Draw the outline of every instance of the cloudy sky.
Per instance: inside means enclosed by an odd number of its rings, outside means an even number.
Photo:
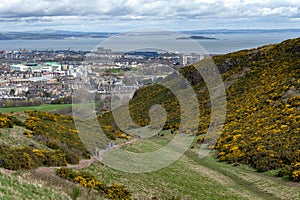
[[[176,30],[217,29],[223,28],[234,29],[269,28],[300,28],[300,0],[193,0],[88,0],[1,0],[0,5],[0,31],[42,30],[43,29],[68,30],[93,31],[123,31],[136,28],[155,27],[166,28]]]

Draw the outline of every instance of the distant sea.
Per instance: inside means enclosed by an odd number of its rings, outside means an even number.
[[[131,35],[120,39],[116,38],[112,40],[104,38],[90,38],[68,39],[63,39],[55,40],[57,39],[37,40],[0,40],[0,50],[16,50],[23,48],[30,50],[75,50],[88,51],[92,50],[99,45],[106,48],[110,48],[116,51],[123,50],[119,43],[124,43],[124,39],[126,44],[132,45],[134,43],[138,47],[140,42],[145,45],[149,44],[149,48],[153,42],[163,43],[166,45],[170,46],[170,49],[174,49],[185,44],[185,40],[179,41],[175,38],[179,35],[168,36],[166,35],[154,36],[147,41],[145,41],[145,37],[138,35]],[[186,36],[195,35],[200,35],[206,37],[210,37],[217,38],[217,40],[194,40],[198,43],[210,54],[223,54],[240,50],[254,48],[265,45],[270,44],[278,43],[288,39],[300,37],[300,31],[289,31],[273,32],[264,31],[260,32],[249,32],[215,33],[203,33],[205,34],[197,33],[190,33]],[[186,51],[194,52],[192,48],[186,47]]]

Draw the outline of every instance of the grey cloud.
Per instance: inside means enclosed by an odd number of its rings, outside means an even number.
[[[196,20],[200,19],[205,21],[220,20],[219,22],[237,19],[269,20],[269,15],[275,19],[287,19],[288,22],[290,18],[299,18],[300,14],[300,0],[267,0],[263,1],[259,0],[245,0],[241,1],[235,0],[174,0],[172,1],[162,0],[89,0],[85,1],[77,0],[2,0],[0,4],[0,22],[3,23],[9,22],[28,23],[39,25],[49,23],[49,25],[57,23],[76,24],[80,24],[96,22],[104,22],[109,21],[117,24],[118,21],[126,23],[132,21],[146,21],[150,23],[151,19],[154,24],[157,19],[158,22],[165,21],[172,23],[180,23],[180,20]]]
[[[86,1],[72,0],[50,1],[32,0],[30,1],[26,0],[22,1],[14,0],[8,1],[4,0],[3,4],[0,8],[0,17],[23,17],[46,16],[71,16],[75,15],[79,16],[104,15],[117,18],[131,15],[137,17],[149,16],[158,17],[170,16],[179,17],[194,17],[196,18],[200,16],[211,17],[222,17],[230,15],[233,15],[237,17],[248,15],[250,17],[254,15],[258,16],[262,16],[270,14],[286,15],[286,12],[292,12],[300,6],[300,3],[296,4],[295,2],[283,1],[272,3],[272,1],[265,1],[265,3],[238,3],[234,4],[230,7],[226,7],[226,1],[216,1],[211,3],[204,1],[184,1],[180,0],[176,1],[155,1],[151,0],[143,1],[129,0],[125,1],[109,0],[104,0],[100,1],[94,0]],[[296,12],[299,13],[299,8]]]

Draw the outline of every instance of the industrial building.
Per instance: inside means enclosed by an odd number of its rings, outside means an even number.
[[[42,64],[32,63],[18,64],[14,64],[10,65],[11,70],[24,72],[28,71],[37,72],[50,72],[61,71],[62,67],[61,64],[53,62],[49,62]]]

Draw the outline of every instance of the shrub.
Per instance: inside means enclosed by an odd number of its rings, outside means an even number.
[[[30,131],[26,130],[27,131],[24,131],[23,135],[24,135],[29,138],[31,138],[31,134]]]
[[[26,114],[30,116],[25,122],[25,127],[32,131],[31,135],[34,135],[34,139],[39,140],[37,141],[44,143],[48,147],[57,150],[61,150],[65,155],[67,162],[71,164],[77,164],[80,158],[90,158],[90,154],[85,147],[81,141],[79,137],[78,132],[75,128],[72,117],[49,113],[36,111],[26,111]]]
[[[71,151],[64,151],[64,153],[66,157],[66,162],[72,164],[78,164],[80,160],[78,155]]]
[[[61,168],[56,170],[56,174],[60,177],[76,183],[77,183],[83,187],[96,190],[97,191],[102,195],[103,195],[107,198],[118,200],[129,200],[131,196],[130,191],[126,190],[125,186],[121,186],[115,183],[114,183],[109,186],[106,185],[97,180],[94,176],[89,173],[85,172],[77,172],[69,168]]]
[[[290,165],[286,165],[278,172],[278,176],[282,177],[286,176],[287,177],[291,180],[296,182],[300,182],[300,162],[296,162],[298,163],[294,163]]]
[[[59,147],[58,143],[49,141],[46,141],[46,146],[53,149],[59,149]]]
[[[40,166],[66,166],[66,160],[64,154],[63,155],[61,151],[56,151],[42,150],[34,149],[30,147],[16,148],[11,148],[7,146],[3,145],[1,149],[0,156],[1,162],[0,166],[7,169],[13,170],[34,169]]]

